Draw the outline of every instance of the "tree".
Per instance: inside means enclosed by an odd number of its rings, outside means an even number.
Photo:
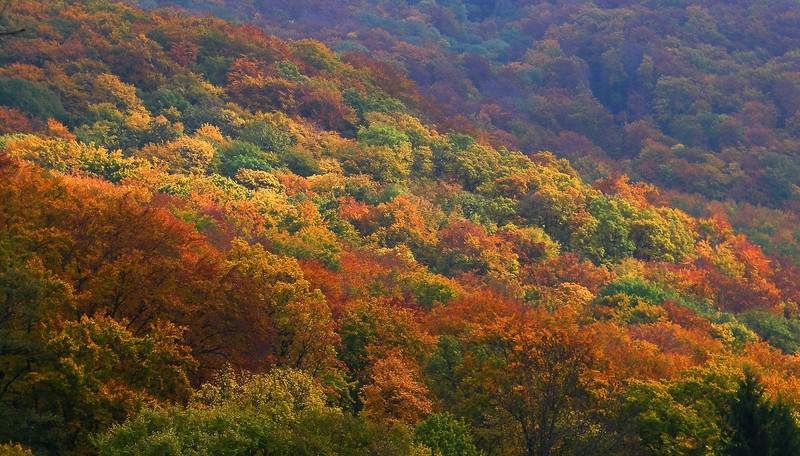
[[[60,97],[49,89],[46,85],[25,79],[19,78],[12,78],[8,79],[0,79],[0,104],[18,109],[24,112],[40,119],[45,120],[52,117],[61,120],[65,119],[66,114]]]
[[[214,382],[203,385],[194,400],[186,407],[177,406],[145,409],[134,418],[100,436],[98,440],[99,454],[103,456],[137,455],[154,456],[168,454],[177,456],[202,454],[299,456],[372,455],[403,456],[414,455],[414,449],[407,434],[386,428],[353,416],[342,414],[339,410],[325,405],[326,398],[320,385],[304,372],[288,369],[276,369],[264,374],[254,375],[230,371],[223,373]]]
[[[321,374],[333,368],[337,336],[334,331],[330,309],[320,291],[311,289],[295,259],[272,254],[259,245],[249,245],[242,240],[235,240],[227,260],[222,293],[226,302],[217,317],[227,322],[213,325],[220,331],[213,340],[221,344],[228,359],[256,370],[273,365],[305,369],[315,374]]]
[[[565,454],[581,454],[585,451],[614,448],[619,443],[618,436],[603,421],[598,413],[602,388],[594,376],[602,363],[588,333],[568,322],[558,322],[559,317],[547,318],[546,314],[529,311],[508,317],[500,317],[477,330],[469,339],[469,350],[465,350],[463,363],[458,369],[463,377],[461,388],[468,388],[467,398],[460,404],[453,404],[460,412],[473,416],[476,435],[484,445],[530,456],[541,456]]]
[[[207,172],[216,155],[216,150],[213,145],[201,139],[188,136],[182,136],[166,144],[157,146],[149,146],[144,149],[143,155],[165,165],[175,172],[179,172],[203,174]]]
[[[55,454],[80,454],[91,450],[90,436],[126,419],[145,404],[155,401],[174,401],[187,399],[191,391],[187,375],[194,365],[187,346],[181,344],[182,332],[170,323],[155,323],[146,336],[135,336],[125,328],[127,321],[118,322],[108,317],[98,316],[63,323],[63,329],[42,329],[28,336],[24,364],[4,366],[3,371],[14,377],[4,381],[4,389],[0,404],[0,412],[3,417],[0,438],[17,440],[35,449]]]
[[[650,454],[657,456],[682,455],[691,456],[708,456],[723,453],[725,442],[726,416],[730,402],[737,388],[735,368],[724,364],[710,363],[705,366],[689,370],[673,380],[635,380],[625,389],[622,420],[629,420],[634,428],[637,442]]]
[[[225,176],[232,177],[236,175],[238,171],[243,169],[261,171],[271,171],[279,160],[274,153],[262,151],[257,145],[248,142],[236,140],[229,143],[221,148],[219,156],[219,172]]]
[[[29,449],[25,448],[18,444],[0,444],[0,456],[32,456],[33,454]]]
[[[731,409],[728,417],[729,431],[729,442],[727,448],[727,453],[732,456],[770,456],[800,454],[800,429],[789,406],[780,400],[775,402],[765,397],[765,389],[752,371],[747,368],[730,405]]]
[[[800,322],[795,318],[789,318],[766,311],[753,310],[736,316],[736,317],[771,345],[780,349],[785,353],[790,354],[797,353],[800,349]]]
[[[431,415],[416,427],[414,436],[417,441],[423,443],[437,455],[446,456],[477,456],[481,454],[475,446],[469,427],[465,422],[448,413],[437,414]]]
[[[405,357],[401,353],[394,351],[389,353],[384,357],[373,362],[370,371],[370,383],[363,388],[361,392],[363,397],[364,407],[361,413],[373,421],[384,423],[391,425],[398,424],[414,425],[431,412],[432,406],[428,396],[428,390],[421,381],[419,370],[412,360]]]

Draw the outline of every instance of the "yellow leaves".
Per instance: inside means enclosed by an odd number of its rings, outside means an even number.
[[[411,195],[400,195],[389,202],[383,203],[376,208],[379,219],[378,223],[381,227],[375,235],[386,245],[396,245],[402,242],[412,248],[432,247],[438,243],[438,229],[437,222],[441,219],[441,215],[431,203],[419,197]]]
[[[121,81],[116,75],[104,73],[97,76],[94,80],[95,97],[103,101],[111,100],[115,100],[119,108],[129,111],[146,111],[141,101],[136,94],[136,88],[132,85],[127,84]]]
[[[33,452],[29,449],[25,448],[19,444],[4,443],[6,444],[0,444],[0,455],[7,456],[33,456]]]
[[[758,341],[759,339],[758,335],[745,327],[742,323],[736,322],[727,322],[723,323],[712,323],[713,334],[715,338],[720,340],[728,347],[739,348],[742,342],[740,342],[743,338],[745,344],[747,344]]]
[[[326,398],[322,389],[312,377],[300,370],[283,368],[276,368],[264,374],[252,374],[245,372],[237,372],[230,369],[221,372],[213,383],[204,383],[193,400],[193,404],[209,406],[228,406],[240,410],[255,410],[263,414],[271,420],[281,422],[293,422],[306,412],[324,410]]]
[[[199,128],[195,131],[194,135],[197,139],[205,141],[209,143],[218,145],[224,143],[226,140],[218,127],[205,123]]]
[[[79,160],[82,149],[87,149],[87,146],[79,145],[78,143],[44,139],[37,136],[29,135],[24,136],[18,136],[8,141],[5,145],[5,151],[11,156],[27,160],[49,168],[64,171],[71,170],[79,168]]]
[[[290,43],[290,48],[296,56],[297,56],[307,65],[317,70],[332,70],[336,67],[341,65],[337,56],[326,46],[321,42],[311,39],[304,39]]]
[[[563,283],[553,288],[547,288],[541,291],[541,296],[537,302],[541,306],[551,312],[557,312],[561,315],[574,321],[583,318],[587,315],[589,305],[594,298],[593,293],[581,285],[573,283]]]
[[[252,190],[263,189],[269,189],[281,193],[285,191],[284,187],[276,177],[271,173],[265,171],[243,168],[238,170],[234,178],[235,181],[244,186]]]
[[[516,252],[520,257],[520,261],[532,261],[555,258],[560,254],[561,247],[559,243],[555,241],[540,227],[535,226],[523,227],[521,228],[511,224],[504,226],[497,234],[506,239],[512,243]]]
[[[140,152],[140,156],[149,158],[156,163],[162,163],[174,171],[181,171],[193,174],[204,174],[212,162],[216,153],[214,146],[204,140],[188,136],[182,136],[164,145],[151,145],[147,146]]]
[[[120,151],[110,152],[103,148],[99,148],[72,140],[56,139],[48,139],[30,135],[14,137],[6,143],[5,151],[12,156],[27,160],[50,169],[68,173],[87,173],[110,180],[117,181],[133,173],[138,169],[144,169],[148,166],[144,161],[131,158],[124,157]],[[59,128],[54,123],[53,128]]]
[[[438,141],[442,141],[447,140],[445,136],[441,135],[432,127],[424,125],[419,119],[408,114],[402,113],[390,113],[370,112],[365,115],[368,124],[373,125],[388,125],[408,135],[413,145],[431,145]]]
[[[150,115],[148,111],[142,109],[140,110],[134,110],[129,112],[124,121],[126,127],[131,130],[138,131],[143,131],[147,130],[153,120],[152,116]]]
[[[345,193],[345,180],[341,174],[341,173],[332,172],[332,173],[319,174],[311,176],[307,179],[311,190],[315,193],[323,195],[337,195]]]
[[[288,257],[275,255],[266,251],[261,245],[256,244],[252,245],[241,239],[235,239],[231,244],[229,258],[233,267],[247,272],[251,279],[259,281],[258,285],[265,287],[265,291],[285,287],[289,284],[300,292],[307,292],[308,283],[303,278],[303,274],[296,260]]]
[[[244,240],[233,240],[228,262],[230,287],[229,293],[238,307],[230,310],[239,315],[242,337],[253,344],[251,356],[262,355],[264,359],[248,359],[248,363],[271,363],[305,369],[318,374],[334,366],[336,336],[329,308],[324,297],[319,291],[311,291],[296,259],[270,253],[259,245],[249,245]]]
[[[75,135],[70,132],[67,127],[60,122],[52,118],[47,120],[47,124],[46,133],[49,136],[58,138],[70,141],[75,141],[76,138]]]

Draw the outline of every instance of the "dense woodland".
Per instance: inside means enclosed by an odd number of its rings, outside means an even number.
[[[568,159],[588,180],[625,175],[659,185],[672,204],[698,217],[723,212],[737,230],[744,232],[770,253],[800,262],[800,204],[800,157],[800,10],[795,0],[602,0],[592,1],[476,0],[138,0],[141,5],[182,6],[227,17],[254,20],[276,35],[294,39],[316,37],[352,60],[365,56],[399,67],[436,103],[439,125],[462,130],[467,121],[475,137],[532,152],[548,150]]]
[[[0,12],[0,455],[528,455],[800,455],[800,247],[797,143],[800,136],[800,6],[793,2],[643,2],[419,1],[140,2],[147,8],[181,5],[225,17],[234,22],[172,8],[147,10],[110,0],[19,0]],[[236,23],[247,14],[256,24]]]

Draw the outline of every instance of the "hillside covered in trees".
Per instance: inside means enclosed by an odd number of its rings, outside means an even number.
[[[737,229],[747,233],[761,246],[800,265],[800,192],[800,160],[796,151],[800,146],[800,8],[795,0],[760,1],[700,0],[675,1],[657,0],[540,1],[526,0],[280,0],[261,2],[237,0],[138,0],[141,5],[181,6],[232,18],[252,20],[276,35],[294,39],[315,37],[345,55],[365,55],[396,66],[419,85],[423,93],[435,100],[442,115],[440,124],[458,128],[466,121],[483,131],[484,138],[529,152],[549,150],[569,160],[589,180],[623,174],[658,185],[665,190],[672,203],[699,217],[723,212]]]
[[[1,10],[0,72],[0,455],[103,455],[789,455],[800,454],[800,272],[795,246],[797,205],[792,94],[800,85],[792,20],[800,6],[775,0],[760,9],[735,2],[709,2],[705,13],[684,2],[543,3],[533,2],[272,2],[274,15],[255,8],[256,2],[173,2],[236,20],[248,14],[259,26],[108,0],[19,0]],[[641,37],[639,51],[614,55],[629,38],[615,29]],[[695,11],[687,21],[670,20],[678,11]],[[756,19],[730,26],[749,13]]]

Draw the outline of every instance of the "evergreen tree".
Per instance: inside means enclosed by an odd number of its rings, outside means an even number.
[[[764,396],[764,387],[752,372],[747,370],[731,403],[731,408],[728,420],[729,428],[729,440],[727,450],[727,454],[731,456],[767,456],[800,455],[800,428],[791,414],[791,409],[781,401],[773,402]]]

